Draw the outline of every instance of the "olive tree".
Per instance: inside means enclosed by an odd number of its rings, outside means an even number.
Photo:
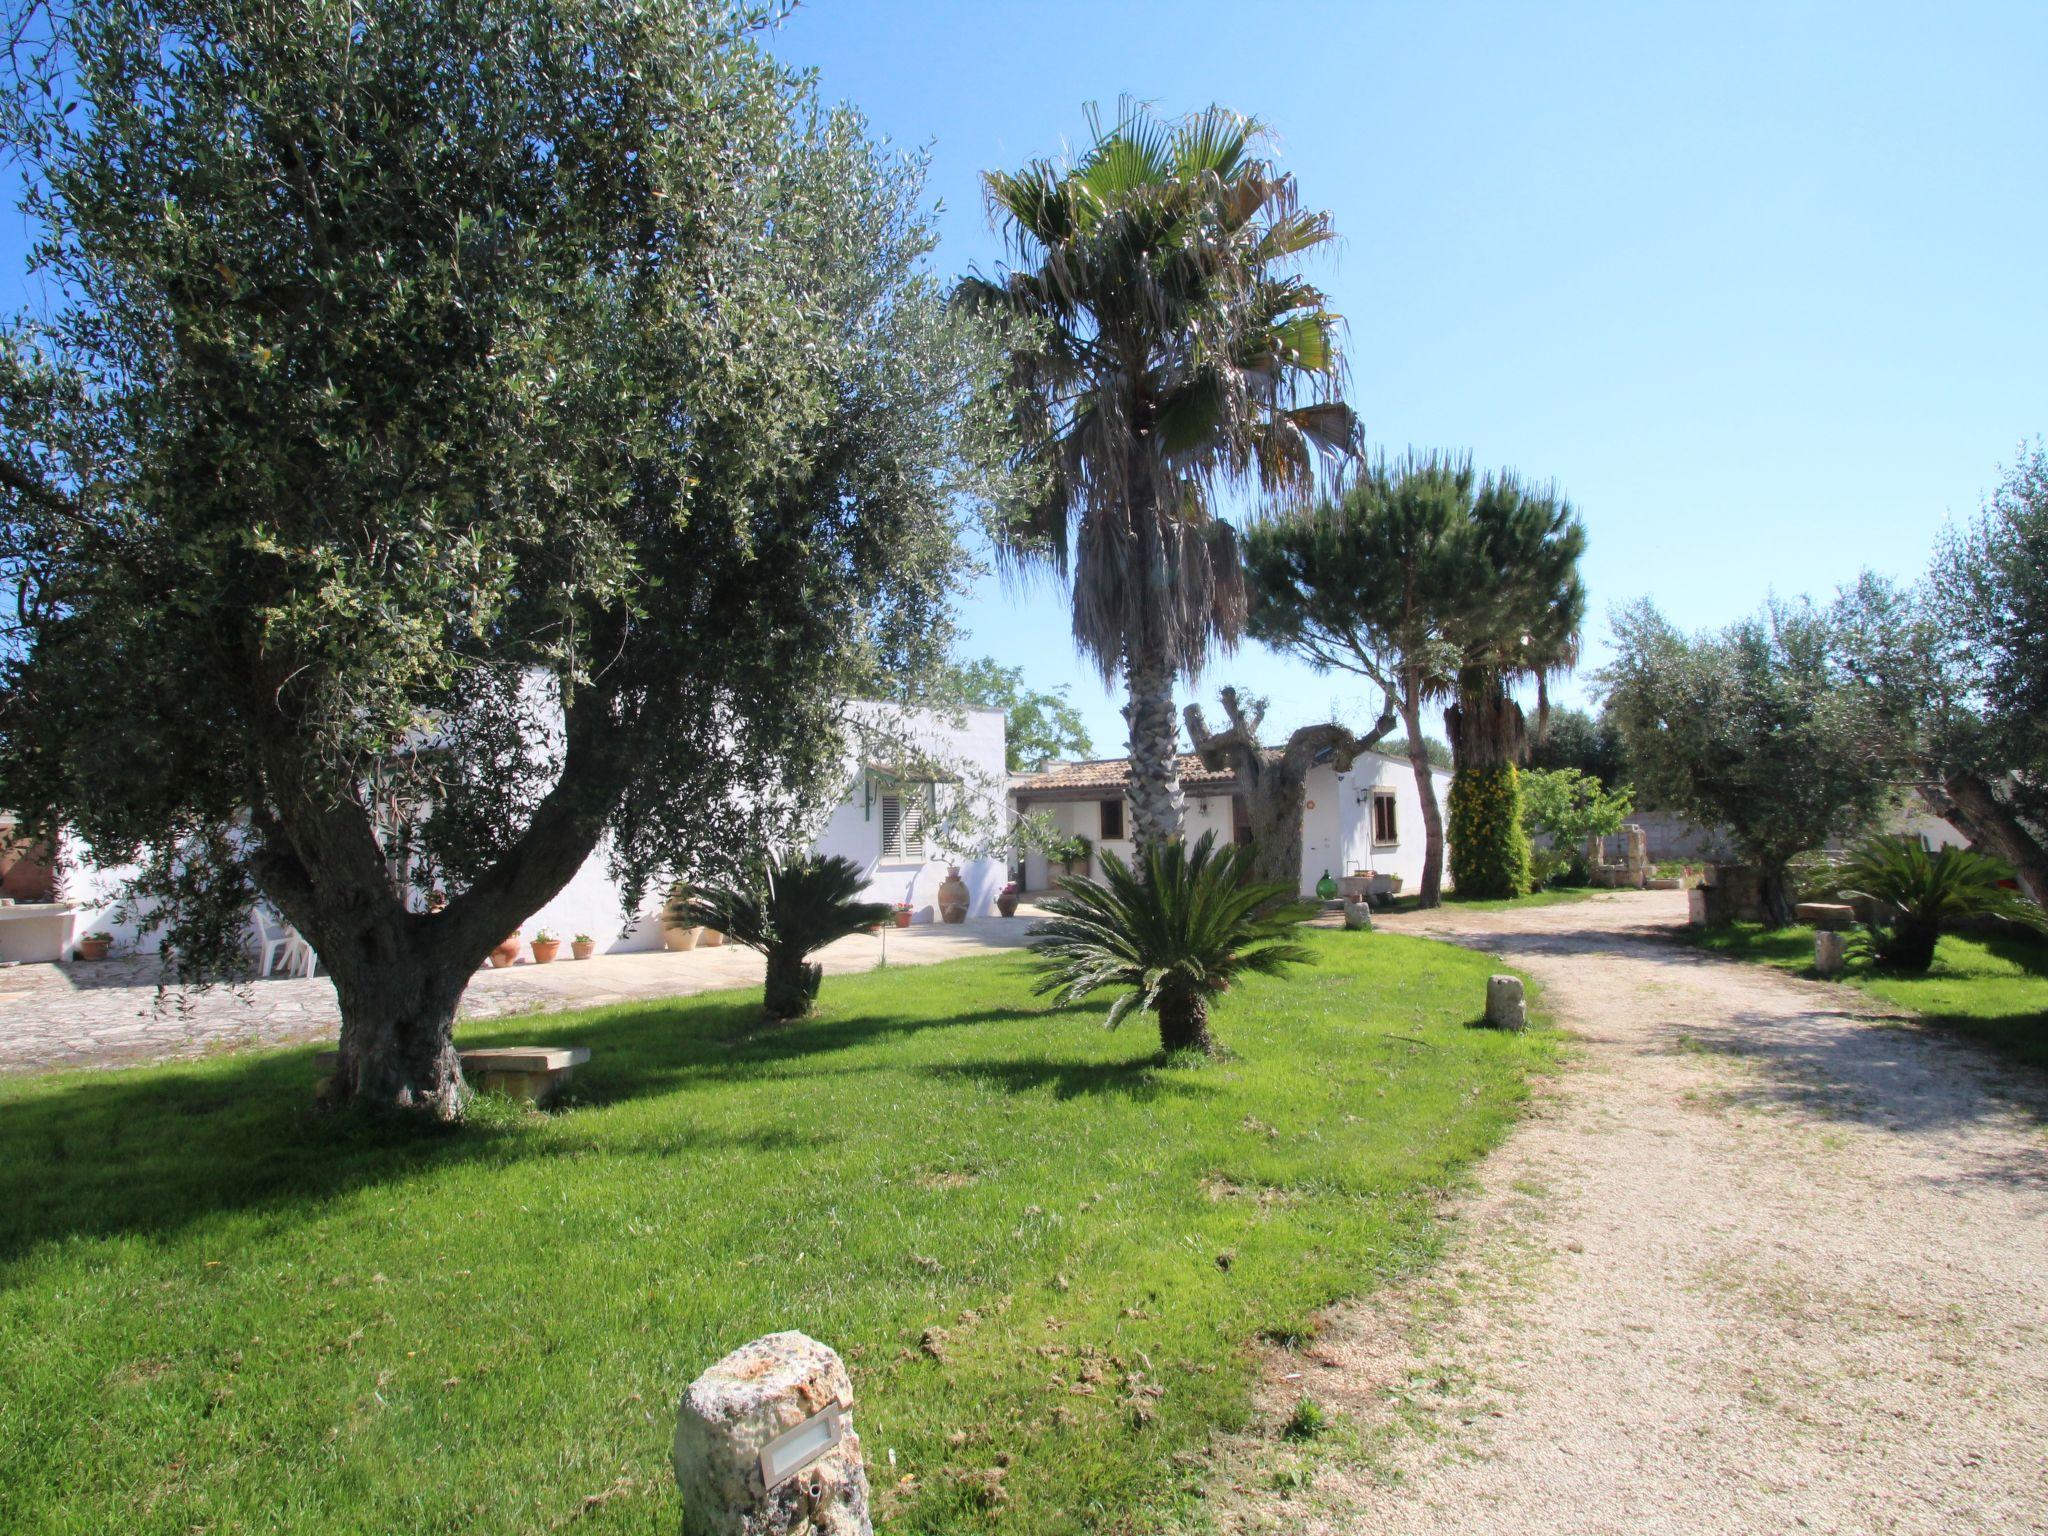
[[[1778,927],[1793,917],[1789,860],[1869,821],[1891,792],[1882,761],[1872,752],[1872,703],[1862,690],[1841,688],[1831,652],[1832,624],[1808,604],[1773,602],[1763,612],[1714,634],[1683,635],[1645,600],[1617,615],[1614,624],[1616,658],[1601,674],[1608,710],[1621,734],[1638,790],[1652,804],[1670,808],[1702,824],[1725,826],[1737,848],[1759,868],[1765,916]]]
[[[1305,790],[1308,771],[1325,761],[1340,775],[1350,770],[1358,757],[1370,751],[1394,728],[1397,712],[1390,701],[1372,727],[1361,735],[1336,722],[1320,722],[1295,729],[1282,747],[1268,748],[1261,743],[1260,731],[1267,705],[1265,699],[1240,696],[1234,687],[1224,687],[1219,694],[1227,725],[1212,732],[1198,703],[1185,706],[1184,721],[1195,751],[1210,770],[1230,770],[1244,788],[1253,841],[1250,878],[1296,891],[1301,880]]]
[[[2010,865],[2034,901],[2048,904],[2048,447],[2036,442],[2005,475],[1977,519],[1944,537],[1926,580],[1907,588],[1869,574],[1839,596],[1832,610],[1842,684],[1869,692],[1884,734],[1876,746],[1928,806]]]
[[[471,972],[602,845],[635,900],[653,878],[696,879],[791,838],[839,788],[841,698],[914,668],[936,643],[960,560],[954,520],[1003,450],[982,432],[981,358],[927,277],[919,166],[873,144],[852,110],[828,110],[756,45],[767,13],[693,0],[77,0],[17,28],[0,142],[25,172],[45,306],[0,335],[0,561],[19,610],[0,655],[0,800],[77,831],[100,860],[142,859],[174,969],[191,979],[220,973],[257,891],[303,931],[333,975],[343,1015],[337,1094],[451,1118],[464,1102],[451,1020]]]

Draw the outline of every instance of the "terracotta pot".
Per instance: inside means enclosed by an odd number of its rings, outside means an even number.
[[[489,964],[494,968],[504,968],[513,965],[517,960],[521,944],[521,934],[516,930],[493,950],[489,958]]]
[[[671,951],[687,951],[696,948],[702,930],[696,926],[682,927],[664,925],[663,936],[664,947]]]
[[[573,959],[579,961],[590,959],[595,949],[594,941],[573,941],[571,947]]]
[[[897,908],[894,913],[894,922],[896,927],[900,929],[907,928],[911,925],[912,917],[911,909],[906,906]]]
[[[102,961],[107,958],[110,948],[110,940],[104,937],[94,938],[88,937],[79,940],[77,948],[78,958],[85,961]]]
[[[941,883],[938,893],[938,906],[941,920],[948,924],[964,924],[968,909],[968,889],[957,867],[949,867],[946,879]]]
[[[530,946],[532,958],[535,964],[547,964],[555,961],[561,946],[559,940],[534,940]]]
[[[725,933],[707,927],[701,930],[699,945],[707,949],[719,947],[725,942]]]
[[[997,906],[1000,913],[1004,918],[1014,917],[1019,901],[1019,894],[1013,891],[1005,891],[997,896]]]

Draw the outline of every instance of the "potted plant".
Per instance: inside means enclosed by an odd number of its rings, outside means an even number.
[[[548,930],[539,930],[530,945],[533,963],[544,965],[553,962],[557,957],[561,942],[558,937]]]
[[[492,968],[503,968],[511,966],[516,963],[521,943],[521,931],[516,929],[490,953],[489,963]]]
[[[107,959],[113,940],[113,935],[108,932],[93,932],[85,935],[79,940],[77,952],[79,959],[87,961],[101,961]]]
[[[664,906],[662,918],[662,933],[664,948],[671,951],[688,951],[695,947],[701,934],[701,927],[686,921],[688,887],[679,883],[671,888],[669,901]]]
[[[594,952],[594,940],[591,935],[579,933],[571,939],[572,959],[580,961],[589,959]]]
[[[1048,860],[1061,866],[1063,873],[1068,876],[1087,874],[1090,868],[1093,844],[1085,834],[1076,834],[1070,837],[1054,841],[1047,849]]]
[[[1020,891],[1017,883],[1013,881],[1006,884],[998,895],[996,904],[1002,917],[1009,918],[1014,916],[1020,899]]]
[[[699,946],[706,948],[715,948],[723,944],[726,936],[722,931],[708,927],[703,927],[699,937]]]
[[[894,903],[893,911],[895,926],[899,928],[908,928],[911,924],[913,908],[908,901]]]

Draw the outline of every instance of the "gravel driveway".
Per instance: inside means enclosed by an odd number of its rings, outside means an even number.
[[[1306,1350],[1276,1358],[1268,1405],[1280,1412],[1302,1390],[1349,1415],[1364,1431],[1360,1447],[1303,1459],[1308,1487],[1274,1493],[1270,1467],[1246,1471],[1225,1504],[1227,1529],[1350,1534],[1940,1532],[2048,1532],[2048,1094],[1961,1045],[1863,1013],[1860,995],[1674,947],[1682,896],[1634,893],[1508,913],[1438,912],[1386,923],[1497,952],[1545,984],[1547,1006],[1579,1043],[1462,1206],[1452,1253],[1423,1281],[1340,1312]]]

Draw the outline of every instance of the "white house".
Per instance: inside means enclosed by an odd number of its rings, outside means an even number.
[[[1311,894],[1325,871],[1334,877],[1358,873],[1397,874],[1411,892],[1420,883],[1425,843],[1419,788],[1408,760],[1374,752],[1362,755],[1341,775],[1329,761],[1313,766],[1304,783],[1302,893]],[[1130,764],[1122,758],[1053,764],[1038,772],[1011,777],[1011,801],[1018,813],[1043,812],[1065,836],[1079,835],[1129,861],[1132,852],[1129,806],[1125,794]],[[1186,803],[1185,832],[1190,842],[1211,831],[1222,841],[1249,841],[1249,813],[1233,771],[1206,768],[1199,757],[1188,755],[1178,761]],[[1042,853],[1026,854],[1022,879],[1027,890],[1048,889],[1055,873]],[[1434,793],[1444,818],[1452,772],[1432,770]]]
[[[950,867],[958,867],[969,891],[969,916],[990,916],[1008,873],[999,846],[1004,821],[1005,719],[1001,710],[967,710],[959,717],[863,701],[852,706],[854,725],[845,760],[847,789],[815,840],[817,853],[850,857],[867,872],[866,899],[912,905],[914,922],[935,921],[938,888]],[[602,952],[659,949],[662,943],[658,894],[628,921],[601,847],[559,894],[523,925],[526,936],[545,929],[564,939],[587,932]]]
[[[1007,876],[1001,836],[1005,826],[1006,741],[1004,716],[1000,710],[968,710],[957,716],[856,701],[845,759],[846,790],[813,844],[820,853],[852,857],[868,874],[867,899],[912,905],[914,923],[935,920],[938,887],[955,865],[969,888],[969,916],[989,915]],[[635,913],[625,911],[622,891],[610,874],[608,850],[601,845],[559,893],[521,926],[525,937],[547,930],[563,940],[588,933],[600,952],[660,949],[662,892],[649,893]],[[117,952],[153,951],[158,936],[143,932],[125,892],[133,870],[80,868],[66,882],[77,908],[69,933],[111,932]],[[0,932],[0,957],[5,957],[6,935]]]

